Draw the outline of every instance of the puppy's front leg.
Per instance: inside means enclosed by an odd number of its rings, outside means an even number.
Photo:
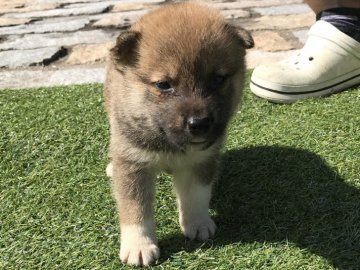
[[[112,172],[113,187],[120,219],[121,240],[120,259],[125,263],[133,265],[149,265],[159,258],[160,254],[155,233],[155,224],[153,211],[154,189],[155,178],[153,172],[143,164],[128,162],[118,159],[113,159],[111,168]]]
[[[192,240],[196,238],[200,240],[206,240],[214,236],[216,228],[216,225],[209,215],[209,204],[211,197],[212,183],[214,179],[214,175],[210,173],[211,169],[207,172],[202,172],[195,168],[190,169],[186,168],[183,171],[175,172],[174,177],[174,185],[178,203],[179,213],[179,220],[182,231],[185,236]]]

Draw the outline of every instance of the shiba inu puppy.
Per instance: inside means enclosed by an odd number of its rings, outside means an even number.
[[[206,240],[214,235],[216,227],[208,212],[212,186],[218,175],[219,159],[219,152],[225,138],[227,125],[241,98],[245,67],[244,61],[245,49],[253,47],[253,41],[249,33],[243,29],[238,29],[226,23],[218,11],[196,3],[188,2],[170,5],[166,5],[144,16],[127,31],[118,36],[116,44],[111,50],[105,86],[105,98],[110,126],[110,152],[111,162],[107,168],[107,174],[111,177],[120,220],[121,240],[120,257],[123,262],[134,265],[149,265],[159,258],[153,209],[155,179],[159,172],[166,171],[174,175],[174,189],[177,196],[180,227],[185,236],[191,239]]]

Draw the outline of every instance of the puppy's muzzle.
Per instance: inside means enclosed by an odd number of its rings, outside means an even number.
[[[187,120],[187,129],[193,137],[202,137],[208,134],[213,124],[214,120],[212,117],[208,116],[202,117],[194,116],[190,116]]]

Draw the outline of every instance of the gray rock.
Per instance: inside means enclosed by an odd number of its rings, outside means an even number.
[[[142,16],[146,14],[150,10],[137,10],[133,11],[119,12],[113,13],[109,13],[94,15],[89,18],[92,20],[96,20],[96,21],[93,25],[96,27],[115,27],[122,28],[130,26],[132,24]]]
[[[8,39],[4,42],[0,44],[0,50],[10,50],[31,49],[47,47],[56,46],[69,46],[77,44],[83,44],[102,43],[107,42],[115,38],[114,34],[107,33],[102,30],[94,30],[90,31],[82,31],[71,33],[60,33],[38,34],[28,34],[21,38],[18,36],[8,36]]]
[[[308,37],[307,35],[309,31],[307,30],[299,30],[301,31],[297,31],[293,32],[293,35],[298,38],[298,39],[301,43],[305,44],[306,41]]]
[[[80,3],[84,3],[97,2],[101,2],[101,0],[37,0],[37,2],[42,3],[54,3],[63,4]]]
[[[45,48],[36,49],[28,50],[22,50],[0,51],[0,68],[11,68],[26,67],[41,64],[47,65],[53,61],[66,54],[66,49],[59,47],[49,47]]]
[[[81,68],[76,68],[53,70],[54,69],[31,70],[22,70],[4,71],[0,71],[0,89],[15,89],[26,88],[43,87],[78,84],[93,83],[100,83],[104,82],[105,78],[105,67],[89,68],[83,67]]]
[[[32,21],[31,19],[23,18],[6,18],[0,17],[0,27],[6,27],[10,26],[19,25],[31,22]]]
[[[37,18],[50,17],[69,16],[88,15],[101,13],[107,11],[110,7],[111,5],[104,3],[99,3],[96,5],[85,5],[77,7],[71,8],[70,7],[50,10],[40,11],[29,12],[19,13],[10,13],[3,15],[3,17],[14,18]]]
[[[55,17],[47,18],[49,17],[39,19],[35,19],[34,22],[31,23],[36,24],[42,25],[43,24],[62,23],[67,23],[72,21],[76,21],[86,19],[90,21],[91,21],[90,17],[94,15],[81,15],[79,16],[60,17]]]
[[[122,0],[118,2],[125,3],[145,3],[158,4],[166,2],[166,0]]]
[[[225,18],[225,19],[230,20],[234,19],[245,18],[250,17],[250,12],[240,9],[236,10],[222,10],[221,12]]]
[[[263,7],[267,7],[272,6],[270,7],[281,5],[296,4],[301,3],[304,1],[302,0],[241,0],[243,1],[226,2],[226,1],[215,3],[211,3],[211,7],[212,6],[218,9],[227,10],[231,10],[245,8]]]
[[[37,33],[60,32],[69,32],[78,30],[86,26],[90,21],[87,19],[78,19],[76,20],[71,20],[64,23],[52,22],[46,23],[44,22],[40,24],[35,23],[33,24],[29,24],[7,27],[0,27],[0,35],[18,35],[32,33]]]
[[[253,8],[254,11],[261,14],[262,15],[278,15],[297,14],[306,13],[311,11],[311,10],[308,5],[304,4],[293,4],[295,5],[290,5],[276,6],[260,8]]]
[[[82,3],[89,3],[100,2],[104,2],[106,1],[96,0],[37,0],[37,2],[42,3],[56,3],[63,4]],[[114,2],[120,3],[118,2],[125,3],[145,3],[158,4],[163,3],[167,0],[120,0],[118,1],[111,1]]]

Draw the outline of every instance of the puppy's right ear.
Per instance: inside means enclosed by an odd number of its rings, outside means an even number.
[[[240,43],[245,49],[249,49],[254,47],[254,41],[250,33],[246,30],[245,29],[238,26],[234,26],[230,24],[226,24],[225,26],[227,31],[229,31]]]
[[[238,36],[241,40],[241,41],[246,49],[248,49],[253,48],[255,44],[253,39],[250,33],[251,32],[249,32],[243,28],[239,27],[237,27],[236,30]]]
[[[138,48],[141,34],[139,32],[133,31],[127,31],[122,33],[117,37],[116,44],[110,51],[111,53],[111,58],[118,64],[129,66],[130,66],[134,65],[137,61],[138,55]]]

